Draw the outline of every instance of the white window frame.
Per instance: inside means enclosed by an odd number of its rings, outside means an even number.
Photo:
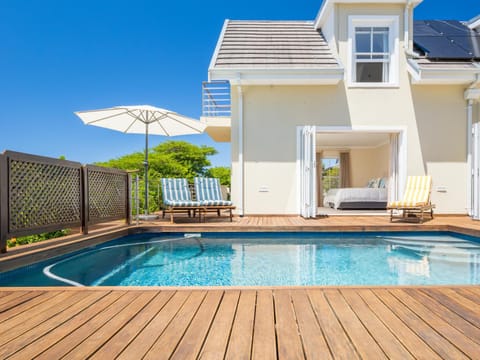
[[[348,17],[348,71],[346,71],[347,83],[349,87],[373,88],[384,87],[399,87],[399,16],[375,16],[353,15]],[[389,82],[356,82],[356,63],[354,53],[355,45],[355,27],[389,27],[389,48],[390,52],[389,75]]]

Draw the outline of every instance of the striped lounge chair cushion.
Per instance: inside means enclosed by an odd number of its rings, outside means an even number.
[[[221,188],[220,183],[218,178],[202,178],[198,177],[194,179],[196,196],[198,201],[200,201],[201,205],[210,206],[231,206],[233,202],[222,199]]]
[[[168,206],[185,207],[191,207],[198,206],[201,204],[197,201],[192,201],[190,192],[186,178],[161,178],[162,193],[163,203]]]
[[[223,200],[204,200],[199,203],[204,206],[231,206],[232,204],[232,202],[231,201]]]
[[[393,202],[390,203],[388,207],[393,208],[399,208],[418,207],[428,205],[429,203],[431,187],[431,176],[409,176],[407,181],[406,190],[402,200]]]

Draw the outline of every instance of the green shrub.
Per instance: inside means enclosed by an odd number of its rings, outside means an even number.
[[[65,236],[71,233],[70,228],[61,230],[33,235],[25,236],[11,239],[7,241],[7,247],[14,247],[18,245],[24,245],[39,242],[50,239]]]

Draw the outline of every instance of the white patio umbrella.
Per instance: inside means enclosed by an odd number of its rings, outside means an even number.
[[[86,124],[116,130],[124,133],[145,134],[145,158],[144,162],[145,172],[145,215],[148,215],[148,134],[168,136],[174,136],[194,134],[199,134],[203,132],[206,126],[198,121],[168,110],[147,105],[140,105],[136,106],[120,106],[96,110],[80,111],[74,113]]]

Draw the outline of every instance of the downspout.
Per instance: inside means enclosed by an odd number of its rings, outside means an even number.
[[[470,216],[474,216],[472,210],[473,200],[474,202],[473,196],[474,178],[472,158],[472,146],[473,126],[472,128],[473,120],[473,100],[469,99],[471,100],[467,100],[467,154],[467,180],[468,178],[467,186],[467,214]]]
[[[474,217],[475,219],[479,219],[480,214],[477,214],[475,208],[472,212],[472,208],[475,200],[474,197],[474,168],[472,158],[472,147],[473,127],[473,105],[474,101],[471,99],[466,99],[467,105],[466,109],[467,115],[467,174],[469,179],[467,189],[467,211],[468,215]],[[480,82],[480,74],[476,73],[476,79],[470,85],[467,90],[476,88]]]
[[[243,91],[239,76],[237,88],[238,94],[238,152],[239,180],[240,198],[240,202],[238,205],[238,212],[239,216],[244,217],[244,154],[244,141],[243,137],[244,133],[243,124]]]
[[[412,52],[413,53],[412,49],[410,45],[410,12],[413,6],[412,0],[408,0],[406,3],[404,13],[404,48],[408,55],[411,55],[408,53]]]
[[[408,57],[416,59],[423,59],[427,57],[419,54],[413,50],[413,37],[411,42],[410,39],[410,14],[413,8],[413,0],[407,0],[404,11],[404,50],[407,56]]]

